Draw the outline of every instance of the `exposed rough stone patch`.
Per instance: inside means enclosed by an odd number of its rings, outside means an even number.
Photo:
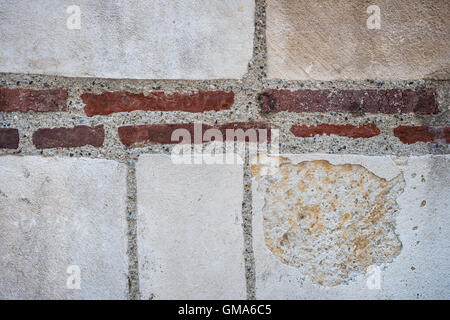
[[[281,163],[278,174],[271,176],[259,176],[260,169],[257,164],[252,167],[253,175],[259,180],[259,190],[266,194],[263,211],[264,234],[266,247],[283,263],[297,268],[314,283],[325,286],[336,286],[351,279],[356,274],[365,273],[368,266],[390,262],[401,251],[402,245],[395,231],[395,221],[398,210],[396,199],[402,192],[405,184],[402,173],[389,181],[377,176],[363,166],[355,164],[333,165],[324,160],[305,161],[294,165],[286,158],[280,158]]]

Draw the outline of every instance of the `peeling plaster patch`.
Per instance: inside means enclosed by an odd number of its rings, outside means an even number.
[[[314,283],[325,286],[335,286],[348,281],[358,274],[365,273],[370,265],[392,262],[393,258],[400,253],[402,245],[395,231],[395,220],[399,209],[396,200],[406,186],[402,173],[389,180],[379,177],[360,164],[345,164],[333,165],[324,160],[304,161],[294,165],[288,158],[280,158],[280,168],[277,174],[269,176],[259,176],[260,169],[258,165],[252,166],[253,174],[258,181],[258,190],[265,194],[265,203],[263,209],[263,220],[265,246],[284,264],[297,268]]]

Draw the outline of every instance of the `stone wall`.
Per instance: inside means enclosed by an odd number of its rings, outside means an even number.
[[[443,0],[316,1],[306,0],[89,1],[41,0],[39,5],[23,0],[0,0],[0,299],[302,299],[307,298],[450,299],[449,192],[450,2]],[[220,145],[215,162],[205,156],[221,137],[229,138],[238,145]],[[172,157],[181,147],[193,153],[189,163],[180,164]],[[255,152],[255,140],[271,148]]]

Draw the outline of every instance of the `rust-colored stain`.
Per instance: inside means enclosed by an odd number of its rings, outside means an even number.
[[[389,262],[401,251],[402,245],[395,231],[395,221],[398,210],[397,198],[403,191],[405,183],[402,173],[389,181],[377,176],[363,166],[353,164],[333,165],[324,160],[306,161],[294,165],[288,158],[280,158],[280,167],[275,175],[259,175],[261,165],[252,165],[252,173],[258,181],[259,190],[265,194],[265,204],[263,210],[263,221],[266,246],[277,258],[285,264],[298,268],[314,283],[325,286],[335,286],[348,281],[356,275],[365,272],[369,266]]]

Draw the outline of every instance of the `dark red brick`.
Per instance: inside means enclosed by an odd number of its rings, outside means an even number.
[[[26,112],[30,111],[41,112],[48,112],[67,111],[67,91],[62,89],[37,90],[27,89],[16,89],[0,88],[0,112]]]
[[[19,145],[19,133],[17,129],[9,128],[0,128],[0,150],[1,148],[8,149],[17,149]]]
[[[118,112],[128,112],[136,110],[151,111],[180,111],[193,112],[216,111],[230,109],[234,102],[234,92],[214,91],[200,91],[195,93],[179,93],[167,94],[163,92],[152,92],[147,95],[127,92],[105,92],[101,94],[84,93],[81,97],[85,105],[85,112],[88,116],[101,115],[106,115]]]
[[[440,127],[418,126],[399,126],[394,129],[394,135],[401,140],[404,144],[412,144],[418,142],[450,143],[450,127]]]
[[[436,90],[430,89],[415,91],[408,89],[404,90],[400,89],[378,90],[374,89],[366,90],[339,90],[335,91],[329,90],[295,90],[297,91],[269,89],[260,95],[261,107],[261,111],[266,113],[283,111],[296,112],[347,112],[360,114],[365,113],[383,113],[387,114],[402,113],[433,114],[438,112],[438,108],[436,98]]]
[[[312,137],[316,135],[332,135],[344,136],[352,138],[369,138],[378,135],[381,131],[373,124],[369,124],[361,126],[348,125],[339,125],[321,124],[316,126],[296,125],[292,126],[290,130],[295,136],[300,137]]]
[[[33,135],[32,140],[37,149],[56,148],[62,148],[79,147],[87,145],[91,145],[95,147],[100,147],[103,145],[104,137],[104,125],[100,125],[95,127],[83,126],[78,126],[71,128],[46,128],[38,129]]]
[[[218,129],[222,134],[224,141],[226,138],[226,129],[241,129],[245,132],[249,129],[263,129],[267,130],[267,142],[270,142],[270,125],[262,122],[234,122],[216,126],[202,125],[202,141],[194,141],[194,124],[157,124],[145,125],[123,126],[118,129],[120,139],[122,143],[128,147],[141,143],[162,144],[176,144],[183,141],[172,141],[172,133],[177,129],[186,129],[190,134],[191,140],[184,142],[191,143],[198,143],[209,142],[203,139],[203,135],[207,129]],[[265,135],[257,131],[257,138],[259,143],[264,143],[265,139]],[[242,137],[237,136],[233,139],[236,141],[248,141],[249,137],[245,135],[241,136]]]
[[[119,137],[122,143],[128,147],[129,147],[136,143],[143,143],[147,142],[155,144],[166,144],[175,143],[177,142],[172,142],[171,137],[173,131],[179,128],[188,130],[193,138],[194,125],[190,124],[153,124],[151,125],[145,125],[123,126],[118,129]]]

